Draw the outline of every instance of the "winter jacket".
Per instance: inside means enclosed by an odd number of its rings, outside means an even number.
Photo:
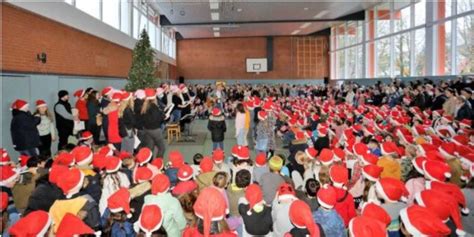
[[[244,223],[244,228],[245,232],[253,236],[263,236],[271,232],[273,227],[273,222],[271,214],[272,212],[272,208],[263,204],[263,210],[257,213],[254,209],[250,210],[248,202],[245,198],[240,198],[238,209]]]
[[[340,215],[344,222],[344,226],[347,227],[351,219],[356,216],[356,213],[354,200],[351,194],[347,191],[343,189],[339,188],[334,188],[336,189],[337,197],[337,202],[334,207],[334,208],[338,213]]]
[[[87,104],[87,108],[89,117],[88,124],[93,126],[98,124],[96,122],[96,117],[99,113],[100,111],[99,104],[97,103],[91,102],[93,101],[88,101]]]
[[[30,197],[35,187],[36,180],[39,176],[38,174],[34,174],[30,172],[25,172],[20,175],[20,179],[18,183],[12,188],[12,190],[15,206],[20,210],[25,210],[27,206],[29,197]]]
[[[108,113],[108,116],[107,114],[109,124],[108,125],[108,142],[111,143],[120,143],[122,139],[119,133],[119,124],[118,109]]]
[[[169,193],[163,193],[165,194],[153,195],[149,195],[145,196],[145,205],[150,204],[156,204],[162,207],[167,207],[162,209],[163,215],[163,226],[168,236],[181,236],[182,232],[186,226],[187,223],[184,214],[183,210],[180,203],[178,199],[174,197]]]
[[[431,108],[432,111],[437,110],[443,109],[443,105],[445,102],[447,98],[444,95],[440,95],[435,97],[433,102]]]
[[[211,133],[211,137],[213,142],[220,142],[224,141],[226,129],[226,126],[225,117],[221,115],[221,116],[216,117],[214,116],[210,116],[207,128]]]
[[[473,117],[473,112],[472,108],[467,104],[469,103],[465,103],[456,111],[455,118],[456,120],[460,121],[464,119],[472,119]]]
[[[144,129],[155,130],[153,129],[161,128],[161,126],[163,122],[165,117],[164,113],[156,104],[152,103],[151,103],[146,113],[142,114],[141,117]]]
[[[41,123],[41,117],[33,116],[30,112],[26,112],[18,110],[13,110],[13,117],[10,128],[12,140],[15,150],[20,151],[35,148],[40,145],[40,140],[39,133],[37,129],[37,125]]]
[[[208,172],[199,174],[196,178],[196,183],[198,184],[199,190],[200,191],[207,187],[211,186],[213,182],[213,179],[216,173],[215,171],[212,171]]]
[[[28,200],[28,203],[24,215],[26,215],[31,212],[39,210],[48,211],[55,201],[59,199],[63,199],[64,195],[62,191],[57,186],[53,184],[48,181],[49,175],[47,174],[40,177],[36,180],[36,187],[33,191]]]
[[[127,220],[128,221],[121,222],[117,221],[113,221],[112,225],[110,228],[110,232],[108,233],[101,233],[108,236],[113,237],[132,237],[136,236],[135,231],[134,231],[132,222]],[[110,210],[107,208],[101,218],[101,226],[104,227],[107,225],[108,220],[110,216]]]
[[[273,236],[284,236],[284,234],[288,232],[294,227],[290,220],[289,215],[289,211],[291,204],[291,202],[280,202],[275,198],[272,204],[272,208],[273,230]]]
[[[68,135],[72,135],[73,130],[74,126],[74,123],[72,119],[72,112],[71,105],[66,101],[59,100],[55,105],[54,107],[56,126],[59,136]],[[67,117],[63,116],[61,111],[65,111]]]

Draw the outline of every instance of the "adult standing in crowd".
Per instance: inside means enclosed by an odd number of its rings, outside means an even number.
[[[238,103],[236,110],[237,108],[235,123],[235,124],[237,143],[240,146],[247,146],[248,144],[247,139],[247,135],[249,130],[250,124],[250,115],[248,111],[247,111],[242,103]]]
[[[155,89],[145,89],[145,95],[146,97],[140,112],[145,134],[149,137],[151,141],[149,148],[153,151],[154,157],[163,157],[165,150],[165,143],[163,135],[163,132],[161,128],[164,121],[165,116],[163,111],[159,108]],[[158,149],[155,152],[155,146]]]
[[[49,110],[45,101],[43,100],[36,100],[36,112],[33,114],[41,119],[41,123],[37,125],[38,132],[39,132],[41,144],[39,148],[40,155],[43,155],[47,157],[51,157],[51,143],[56,140],[56,130],[53,123],[53,117]]]
[[[88,93],[92,90],[92,88],[88,88],[87,90],[80,89],[75,92],[74,95],[77,99],[76,101],[75,108],[77,109],[78,113],[79,120],[83,122],[86,130],[90,130],[88,128],[88,124],[89,116],[87,106]]]
[[[35,156],[39,154],[38,149],[40,142],[40,138],[39,133],[36,126],[40,123],[41,119],[32,115],[29,110],[29,102],[19,99],[13,103],[12,108],[12,113],[13,117],[10,128],[12,140],[14,147],[20,154],[30,156]]]
[[[95,144],[99,144],[100,140],[100,130],[101,126],[97,123],[99,116],[101,119],[100,115],[100,111],[99,102],[97,96],[97,91],[93,90],[93,92],[92,90],[87,98],[87,107],[89,118],[87,125],[88,131],[92,132],[94,142]]]
[[[122,94],[118,92],[113,95],[111,100],[107,107],[103,109],[103,113],[107,116],[108,124],[107,134],[108,139],[108,143],[110,143],[114,145],[114,146],[117,150],[121,150],[121,145],[122,139],[119,133],[119,107],[121,99]]]
[[[120,135],[122,138],[122,146],[121,144],[122,151],[126,151],[130,154],[133,154],[134,146],[134,138],[135,132],[134,130],[135,126],[134,103],[132,96],[132,93],[128,92],[123,92],[122,95],[122,101],[119,107],[119,121]]]
[[[71,106],[69,102],[69,93],[65,90],[59,90],[58,95],[59,101],[55,104],[54,109],[56,125],[58,132],[59,141],[58,146],[58,150],[62,150],[66,144],[67,146],[69,136],[73,135],[74,121],[74,117],[72,114],[72,110]]]
[[[101,97],[99,105],[101,112],[106,108],[110,102],[111,98],[111,97],[113,94],[113,88],[111,87],[105,87],[101,92],[102,97]],[[102,127],[105,139],[105,142],[108,143],[108,118],[102,113],[101,113],[102,119]]]

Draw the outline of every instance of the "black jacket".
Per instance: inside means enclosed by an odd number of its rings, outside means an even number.
[[[58,131],[59,136],[66,135],[72,135],[74,126],[74,124],[73,120],[66,119],[64,118],[56,112],[56,107],[60,105],[64,106],[64,107],[68,112],[72,114],[72,112],[71,105],[66,101],[59,100],[55,105],[54,108],[55,115],[56,127]]]
[[[161,128],[161,126],[165,117],[164,113],[156,104],[152,103],[151,103],[146,113],[141,115],[142,120],[144,129],[149,129],[151,130]]]
[[[49,175],[47,174],[40,177],[36,180],[36,187],[29,198],[27,206],[24,215],[26,215],[32,211],[41,210],[48,212],[50,208],[57,199],[63,199],[64,197],[63,193],[57,186],[53,184],[48,181]]]
[[[444,95],[440,95],[435,97],[431,107],[431,110],[439,110],[443,108],[443,104],[444,104],[447,98]]]
[[[33,116],[30,112],[26,112],[18,110],[14,110],[13,112],[13,120],[12,118],[10,129],[12,140],[15,150],[20,151],[38,147],[40,144],[40,138],[39,133],[37,129],[37,125],[41,122],[41,117]]]
[[[471,107],[466,103],[464,103],[458,111],[457,111],[455,119],[461,121],[459,120],[468,119],[472,119],[473,117],[473,112]]]
[[[222,142],[224,139],[224,135],[226,131],[226,125],[225,118],[224,116],[214,117],[215,116],[210,116],[208,124],[208,129],[211,133],[211,137],[213,142]]]
[[[135,125],[135,115],[134,111],[130,108],[126,108],[123,112],[123,116],[120,118],[119,119],[119,133],[122,138],[128,136],[127,130],[128,131],[134,129]]]

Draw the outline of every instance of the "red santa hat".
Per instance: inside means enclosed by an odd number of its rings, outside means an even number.
[[[324,126],[322,126],[318,128],[318,136],[321,137],[325,137],[328,133],[328,128]]]
[[[153,155],[151,150],[147,147],[142,147],[135,156],[136,162],[141,166],[145,165],[151,160],[152,156]]]
[[[225,154],[223,150],[219,148],[218,148],[214,150],[212,154],[212,158],[214,162],[214,163],[219,164],[223,162],[225,157]]]
[[[213,171],[214,165],[212,158],[208,157],[204,157],[201,161],[200,164],[200,169],[201,173],[205,173]]]
[[[184,158],[181,152],[174,150],[176,151],[170,151],[169,156],[169,161],[171,168],[175,168],[179,169],[183,164],[184,166]]]
[[[129,190],[125,188],[120,188],[107,199],[107,204],[110,211],[110,212],[114,213],[125,212],[127,216],[127,218],[131,218],[132,216],[130,208],[130,204],[131,196]]]
[[[304,131],[299,130],[295,132],[295,140],[302,140],[306,138],[305,135]]]
[[[56,157],[54,160],[54,164],[62,165],[67,166],[72,166],[74,163],[74,156],[71,154],[67,152],[60,152]]]
[[[373,164],[371,165],[376,165],[379,158],[375,155],[370,153],[367,153],[362,156],[361,155],[361,160],[364,165],[368,165]]]
[[[115,92],[112,96],[112,101],[118,103],[122,101],[122,97],[123,97],[121,92]]]
[[[57,185],[63,192],[66,197],[66,198],[70,198],[75,194],[79,193],[83,185],[85,175],[78,169],[77,168],[73,168],[61,174],[57,181]]]
[[[132,98],[132,93],[125,91],[121,93],[121,99],[122,101],[126,101]]]
[[[450,178],[451,176],[450,167],[444,162],[435,160],[431,160],[427,159],[422,165],[424,173],[428,179],[437,181],[444,182],[446,178]]]
[[[52,220],[47,211],[39,210],[35,211],[29,213],[29,214],[18,220],[15,224],[10,227],[9,232],[11,236],[25,237],[28,236],[48,236],[47,232],[50,226],[51,226]]]
[[[461,128],[471,128],[472,124],[472,120],[466,119],[464,119],[460,121],[459,124]]]
[[[106,173],[114,173],[118,171],[122,166],[122,162],[119,158],[112,156],[108,156],[110,157],[106,157],[106,163],[105,170],[106,168]]]
[[[426,157],[420,156],[419,157],[415,157],[417,158],[411,160],[411,162],[413,166],[417,171],[418,173],[423,174],[424,174],[423,165],[423,164],[426,160]]]
[[[376,182],[378,181],[383,170],[383,167],[378,166],[373,164],[368,164],[363,167],[362,172],[363,176],[367,179],[371,181]]]
[[[239,149],[237,150],[236,157],[240,160],[248,160],[250,157],[250,152],[248,147],[246,146],[239,146]]]
[[[255,163],[256,167],[262,167],[266,165],[267,159],[266,153],[265,153],[262,152],[258,154],[255,159]]]
[[[335,188],[329,185],[326,184],[318,190],[317,195],[317,199],[320,205],[325,208],[328,209],[332,209],[336,203],[337,201],[337,196]]]
[[[224,219],[226,214],[228,214],[228,209],[227,204],[221,192],[215,188],[211,187],[207,187],[202,190],[199,195],[193,207],[195,215],[203,221],[203,233],[204,237],[210,237],[211,221],[219,221]]]
[[[11,161],[10,156],[8,154],[7,150],[2,148],[0,148],[0,165],[6,165],[10,163]]]
[[[439,148],[439,152],[447,159],[452,159],[456,158],[456,156],[455,154],[457,145],[453,142],[443,142]]]
[[[162,158],[156,158],[152,160],[150,164],[151,165],[155,166],[158,170],[163,170],[164,166],[164,163]]]
[[[348,177],[349,175],[348,170],[347,168],[343,166],[338,164],[335,164],[330,167],[329,172],[330,178],[333,183],[333,186],[339,188],[344,188],[348,181]]]
[[[258,204],[263,204],[264,202],[263,197],[263,193],[259,185],[257,184],[250,184],[246,189],[245,193],[245,197],[249,205],[249,209],[247,212],[248,216],[252,214],[252,209]]]
[[[344,161],[345,159],[345,153],[343,149],[337,147],[333,149],[334,156],[334,160],[337,161]]]
[[[94,136],[93,135],[90,131],[85,131],[81,133],[81,138],[80,136],[79,141],[82,141],[90,139]]]
[[[48,180],[51,183],[57,185],[59,178],[60,177],[70,169],[66,166],[61,165],[53,164],[49,171]]]
[[[149,204],[151,205],[144,205],[140,214],[137,224],[140,230],[144,232],[146,237],[151,237],[153,232],[159,230],[163,222],[164,217],[161,209],[158,205],[154,204]]]
[[[463,146],[464,144],[464,146],[469,144],[469,139],[467,135],[465,135],[459,134],[461,135],[456,135],[452,137],[451,141],[457,145],[459,146]]]
[[[82,89],[79,89],[75,91],[73,95],[75,95],[73,96],[80,98],[78,97],[82,97],[84,96],[86,91]]]
[[[219,108],[215,107],[212,109],[212,115],[216,117],[219,116],[220,116],[221,112],[221,110]]]
[[[107,164],[107,160],[105,155],[103,154],[97,153],[93,155],[92,163],[91,163],[93,167],[98,169],[100,170],[104,170]]]
[[[12,166],[1,166],[0,169],[1,173],[0,174],[1,179],[0,184],[0,186],[8,186],[6,185],[14,181],[18,178],[19,174]]]
[[[31,157],[27,155],[20,155],[20,157],[18,159],[20,163],[20,165],[23,169],[23,167],[27,167],[27,163],[28,161]]]
[[[374,203],[366,203],[362,206],[362,210],[361,215],[367,217],[371,218],[375,220],[378,220],[384,224],[384,227],[387,227],[391,222],[391,218],[390,216],[385,209],[378,205]]]
[[[142,166],[140,167],[136,167],[136,168],[133,173],[133,180],[137,183],[142,183],[151,180],[153,177],[153,171],[149,168],[146,166]]]
[[[292,224],[301,229],[307,229],[310,237],[319,237],[320,235],[319,229],[317,225],[315,223],[312,214],[311,210],[307,203],[301,200],[297,200],[293,202],[292,202],[290,207],[289,214],[289,218]]]
[[[106,156],[112,156],[114,152],[114,150],[108,146],[104,146],[98,149],[100,150],[97,152]]]
[[[448,195],[439,191],[435,190],[424,190],[415,194],[415,199],[418,205],[425,207],[429,209],[435,213],[439,218],[445,222],[451,217],[453,221],[457,228],[456,233],[458,236],[462,236],[466,234],[463,229],[460,212],[458,207],[456,201]]]
[[[400,217],[403,224],[407,232],[414,236],[444,236],[449,235],[451,231],[448,226],[446,226],[440,218],[436,216],[433,212],[426,208],[416,205],[412,205],[412,206],[405,208],[400,211]]]
[[[360,143],[355,143],[353,148],[354,150],[355,155],[359,156],[357,157],[361,157],[363,156],[369,152],[368,149],[367,145],[363,143],[362,143],[358,142]]]
[[[454,119],[453,118],[453,117],[449,115],[446,115],[442,117],[442,120],[444,120],[449,123],[452,123]]]
[[[292,186],[285,182],[281,184],[280,185],[277,190],[277,197],[278,201],[287,200],[297,200],[295,191]]]
[[[186,181],[190,180],[193,176],[193,170],[191,166],[184,164],[186,165],[181,166],[178,170],[178,172],[177,176],[180,181]]]
[[[383,198],[385,201],[390,202],[397,202],[400,200],[405,200],[409,193],[405,186],[403,182],[397,179],[388,177],[386,177],[378,180],[375,185],[375,189],[379,196]]]
[[[9,198],[7,193],[5,192],[1,192],[0,199],[0,205],[1,203],[0,211],[2,212],[6,210],[8,206]]]
[[[319,156],[319,160],[323,165],[328,166],[332,164],[334,160],[334,154],[331,150],[327,148],[323,148],[320,153]]]
[[[22,110],[26,109],[27,105],[28,107],[28,102],[24,100],[18,99],[14,101],[11,107],[12,110]]]
[[[318,152],[314,147],[309,147],[305,149],[305,153],[308,157],[309,158],[313,160],[316,159]]]
[[[359,216],[350,220],[349,225],[349,232],[351,237],[378,237],[387,236],[387,232],[386,228],[382,222],[368,217],[363,216]]]
[[[156,98],[156,90],[155,90],[151,88],[147,88],[143,91],[145,91],[146,100],[151,100]]]
[[[58,227],[56,234],[57,237],[66,237],[77,236],[82,235],[95,234],[93,229],[92,229],[87,225],[78,217],[70,213],[66,213],[62,219]]]
[[[164,174],[158,174],[153,178],[151,186],[151,193],[154,194],[152,195],[163,194],[169,191],[170,187],[170,181],[168,177]]]
[[[80,166],[87,165],[91,163],[93,159],[93,153],[91,149],[89,147],[85,146],[76,146],[71,152],[71,153],[74,157],[75,163]]]
[[[101,92],[102,96],[108,96],[113,92],[113,88],[109,86],[104,88],[103,88]]]
[[[429,181],[425,183],[425,188],[429,190],[436,190],[444,193],[447,194],[453,198],[458,204],[458,205],[462,207],[461,212],[466,215],[469,213],[469,209],[467,207],[466,200],[464,195],[460,188],[456,184],[439,182],[437,181]]]
[[[391,142],[385,142],[381,144],[381,151],[383,155],[389,155],[398,153],[398,148],[395,143]]]
[[[36,107],[38,108],[47,106],[47,103],[43,100],[40,99],[36,101]]]
[[[268,115],[266,111],[262,110],[258,112],[258,118],[261,122],[262,121],[266,119]]]

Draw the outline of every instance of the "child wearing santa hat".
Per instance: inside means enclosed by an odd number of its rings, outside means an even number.
[[[0,189],[2,193],[2,218],[5,214],[7,218],[3,221],[8,225],[5,226],[10,226],[16,222],[20,218],[20,214],[16,207],[14,202],[12,193],[12,189],[16,184],[19,178],[19,174],[16,169],[9,165],[0,166]],[[3,232],[2,235],[8,236],[7,228],[3,228]]]
[[[315,237],[324,236],[323,229],[319,224],[315,223],[309,206],[304,202],[300,200],[296,200],[291,204],[290,209],[289,215],[291,221],[295,227],[289,231],[291,232],[285,234],[285,237],[297,237],[304,236]]]
[[[33,115],[37,116],[41,118],[40,124],[36,125],[40,136],[41,144],[38,148],[39,148],[39,154],[47,156],[51,156],[51,143],[56,141],[56,128],[55,130],[53,115],[51,114],[45,101],[40,99],[36,101],[36,110]]]
[[[164,219],[163,226],[168,236],[180,236],[182,232],[186,226],[186,219],[181,205],[178,199],[172,196],[170,192],[170,180],[166,175],[162,174],[158,174],[153,178],[151,186],[151,194],[146,196],[145,195],[144,205],[148,205],[152,204],[157,205],[161,207],[167,207],[162,209],[163,221]]]
[[[267,235],[271,233],[273,223],[271,213],[271,207],[267,206],[263,198],[263,194],[261,189],[258,184],[250,184],[246,189],[244,197],[240,198],[239,203],[239,212],[242,217],[243,221],[243,236],[263,236]]]
[[[221,110],[217,107],[216,107],[212,109],[207,128],[211,133],[211,139],[213,143],[213,150],[215,150],[219,148],[223,150],[224,148],[224,141],[226,129],[226,125],[225,118]]]
[[[337,202],[337,195],[336,190],[331,185],[325,185],[320,188],[317,194],[317,198],[320,205],[317,211],[313,213],[313,217],[316,223],[320,224],[322,228],[325,235],[326,236],[344,237],[346,236],[344,224],[343,220],[339,214],[333,209]]]
[[[391,218],[391,222],[387,229],[390,236],[399,236],[400,226],[399,218],[400,214],[400,210],[406,207],[406,203],[405,202],[409,194],[403,182],[397,179],[393,178],[380,178],[375,185],[376,193],[378,197],[382,204],[381,205],[387,212]]]
[[[289,213],[290,207],[293,202],[297,199],[295,189],[289,184],[284,182],[280,184],[277,188],[276,195],[272,201],[272,208],[273,230],[273,236],[281,236],[290,231],[294,227],[290,220]]]
[[[132,211],[130,205],[131,196],[129,190],[122,187],[108,198],[108,206],[101,218],[102,234],[106,235],[115,236],[131,236],[134,234],[134,230],[132,224],[129,220],[132,216]]]
[[[101,198],[99,202],[99,209],[102,216],[107,206],[107,201],[108,197],[121,188],[130,188],[131,182],[127,176],[124,172],[120,171],[122,167],[122,162],[120,158],[113,156],[108,156],[104,159],[106,159],[105,173],[102,179],[103,184],[102,185],[102,193]]]

